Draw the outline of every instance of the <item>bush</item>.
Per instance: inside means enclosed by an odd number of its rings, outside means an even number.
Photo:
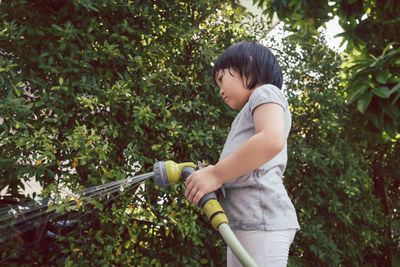
[[[150,1],[146,2],[118,1],[21,1],[1,3],[0,10],[2,20],[0,60],[2,64],[0,73],[1,93],[1,142],[0,147],[1,171],[0,189],[7,188],[8,196],[2,199],[4,205],[11,201],[23,202],[17,188],[23,186],[20,179],[27,180],[33,177],[44,187],[42,197],[52,196],[67,186],[74,191],[91,186],[123,179],[136,173],[150,172],[155,161],[172,159],[178,162],[202,160],[216,162],[233,113],[220,108],[222,101],[216,96],[217,90],[210,76],[211,64],[219,53],[234,41],[252,38],[240,31],[232,9],[219,1]],[[54,220],[77,224],[73,229],[56,231],[59,236],[47,249],[38,250],[38,242],[31,244],[35,249],[28,250],[27,236],[47,231],[50,226],[44,223],[36,233],[25,233],[22,252],[12,254],[15,248],[3,251],[3,257],[23,264],[38,263],[74,265],[79,264],[102,265],[177,265],[218,265],[224,262],[224,244],[198,209],[184,201],[182,184],[162,191],[149,181],[143,188],[130,187],[123,194],[118,191],[93,203],[81,200],[82,208],[73,210]]]

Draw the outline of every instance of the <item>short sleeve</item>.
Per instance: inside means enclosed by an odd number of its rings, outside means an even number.
[[[281,105],[286,112],[286,110],[288,106],[288,104],[286,99],[282,92],[279,88],[275,86],[270,84],[266,84],[257,88],[251,95],[248,102],[251,113],[252,114],[256,107],[257,107],[262,104],[269,103],[275,103]]]

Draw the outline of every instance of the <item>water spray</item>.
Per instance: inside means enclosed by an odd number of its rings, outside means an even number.
[[[20,248],[16,248],[7,254],[3,254],[0,260],[0,265],[16,255],[41,241],[41,239],[49,238],[53,240],[56,238],[59,228],[66,228],[69,224],[75,225],[78,219],[92,213],[84,211],[75,218],[69,219],[61,218],[66,212],[79,210],[89,206],[96,203],[102,199],[106,199],[105,204],[111,201],[117,197],[122,193],[130,192],[136,188],[135,186],[153,176],[153,172],[149,172],[124,179],[90,187],[74,192],[61,190],[60,192],[50,197],[44,199],[40,198],[29,202],[4,205],[0,206],[0,246],[4,246],[8,243],[12,243],[25,244]],[[41,233],[37,240],[31,241],[26,241],[26,235],[32,235],[31,231],[36,231],[37,228]],[[119,194],[115,195],[118,191]]]
[[[258,266],[239,241],[234,234],[228,224],[228,218],[217,199],[223,197],[223,191],[220,189],[215,192],[211,192],[203,196],[198,205],[204,210],[214,229],[218,230],[225,241],[232,251],[242,264],[244,266]],[[155,163],[153,169],[154,173],[153,178],[154,182],[160,187],[168,187],[177,183],[182,176],[186,180],[195,170],[198,166],[192,162],[178,163],[170,160],[168,161],[160,161]]]

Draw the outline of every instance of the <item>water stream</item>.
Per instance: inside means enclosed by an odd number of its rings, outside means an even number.
[[[90,187],[73,192],[62,191],[50,198],[34,200],[24,203],[13,205],[2,206],[0,209],[0,245],[16,237],[16,235],[20,237],[26,232],[45,224],[72,210],[77,210],[88,206],[96,201],[106,199],[106,203],[114,199],[122,194],[134,189],[136,185],[148,179],[154,175],[154,172],[149,172],[124,179]],[[90,212],[83,212],[80,217],[90,214]],[[0,263],[5,261],[10,255],[6,259],[2,259]],[[118,195],[112,194],[120,191]],[[18,251],[11,253],[13,254],[18,253]]]

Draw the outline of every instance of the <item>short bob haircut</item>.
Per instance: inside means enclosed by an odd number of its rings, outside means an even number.
[[[272,52],[266,47],[258,43],[247,41],[242,41],[231,46],[218,57],[214,64],[212,71],[214,81],[216,84],[216,75],[220,70],[227,69],[232,69],[240,74],[243,81],[247,81],[245,87],[250,90],[254,88],[258,85],[268,84],[272,84],[276,86],[280,89],[282,88],[283,76],[281,68]]]

